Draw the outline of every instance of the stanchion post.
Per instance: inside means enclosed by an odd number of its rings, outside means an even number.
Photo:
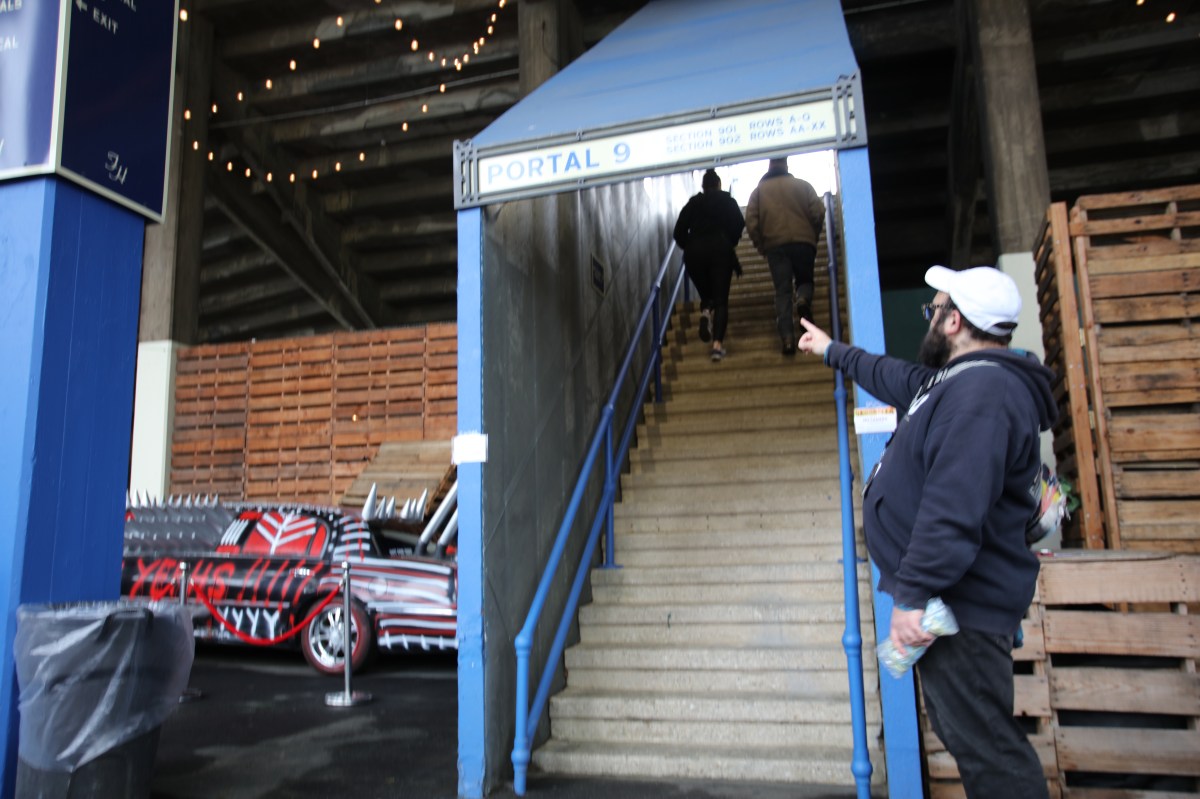
[[[179,601],[181,605],[186,606],[189,584],[189,579],[188,572],[190,567],[188,561],[181,561],[180,566]],[[180,704],[195,701],[203,697],[203,692],[199,689],[189,687],[185,687],[182,691],[179,697]]]
[[[343,572],[341,586],[343,601],[343,632],[342,641],[344,688],[343,692],[326,693],[325,702],[328,707],[352,707],[372,701],[373,697],[367,692],[351,690],[353,643],[350,573],[350,561],[342,561]],[[360,631],[360,634],[365,635],[367,631]]]

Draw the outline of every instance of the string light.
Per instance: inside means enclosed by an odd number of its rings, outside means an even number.
[[[491,13],[486,28],[486,36],[481,36],[470,45],[473,54],[478,55],[481,47],[486,46],[487,36],[493,35],[498,18],[497,13]],[[472,53],[463,53],[460,57],[440,56],[440,67],[448,69],[451,64],[456,71],[462,72],[464,64],[468,64]],[[335,172],[342,172],[342,161],[338,160],[330,164],[327,160],[324,164]],[[428,63],[439,63],[439,57],[434,49],[427,52]],[[298,71],[298,61],[291,57],[288,62],[288,71],[294,73]],[[274,79],[263,77],[263,84],[268,92],[274,89]],[[235,99],[240,103],[246,101],[246,90],[237,90]],[[418,38],[413,38],[409,44],[414,53],[421,49]],[[446,94],[447,85],[444,81],[436,84],[436,92]],[[345,28],[345,16],[339,15],[334,19],[339,28]],[[394,17],[394,26],[397,31],[403,30],[402,18]],[[312,49],[320,49],[321,41],[318,35],[312,39]],[[427,88],[411,93],[417,95],[435,91],[432,85]],[[312,168],[311,179],[315,181],[321,176],[318,168]],[[245,167],[244,175],[251,180],[254,174],[252,167]],[[361,150],[358,154],[359,163],[366,163],[366,152]],[[188,14],[187,9],[180,9],[180,19],[186,22]],[[184,121],[191,121],[191,109],[184,109]],[[400,128],[406,134],[409,130],[409,121],[403,121]],[[296,183],[296,172],[290,172],[287,177],[290,183]],[[429,113],[428,103],[421,103],[421,114]],[[218,112],[218,103],[212,102],[211,113],[215,116]],[[272,173],[266,172],[265,181],[269,183],[274,179]],[[504,9],[508,0],[498,0],[498,8]],[[208,161],[215,161],[215,153],[208,150]],[[227,161],[226,170],[233,172],[233,161]],[[199,151],[199,140],[193,140],[193,150]],[[1174,20],[1174,12],[1167,17],[1169,22]],[[380,147],[387,147],[386,142],[381,140]],[[375,5],[381,5],[382,0],[375,0]],[[1137,0],[1139,5],[1145,1]]]
[[[186,120],[190,120],[191,118],[191,114],[190,109],[185,109],[184,114],[184,119]]]
[[[188,22],[188,11],[181,7],[179,16],[182,22]]]
[[[1176,18],[1176,12],[1170,12],[1166,17],[1166,23],[1173,23]]]

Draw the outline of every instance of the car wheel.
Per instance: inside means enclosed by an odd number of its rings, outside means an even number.
[[[311,621],[302,632],[302,651],[309,664],[320,673],[332,675],[343,674],[344,640],[343,614],[344,602],[340,594],[316,616]],[[351,661],[353,673],[360,671],[367,663],[373,647],[373,637],[370,618],[365,610],[356,602],[351,601]]]

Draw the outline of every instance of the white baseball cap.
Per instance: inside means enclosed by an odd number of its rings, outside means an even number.
[[[977,328],[992,335],[1004,336],[1012,332],[1016,326],[1022,306],[1022,302],[1015,282],[1006,274],[992,267],[982,266],[956,271],[940,265],[929,267],[925,275],[925,282],[934,289],[945,292],[960,312]]]

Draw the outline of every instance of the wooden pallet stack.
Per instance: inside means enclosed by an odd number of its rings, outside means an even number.
[[[247,343],[199,346],[179,353],[170,493],[180,494],[218,494],[227,499],[277,499],[335,505],[385,442],[449,440],[456,429],[457,329],[452,323],[424,326]]]
[[[248,400],[246,374],[249,361],[249,345],[244,342],[191,348],[180,351],[176,366],[171,475],[171,493],[244,497],[246,426]]]
[[[1024,719],[1048,780],[1052,797],[1068,799],[1194,799],[1200,796],[1200,678],[1195,667],[1200,654],[1200,558],[1191,555],[1073,551],[1044,558],[1035,601],[1024,624],[1025,646],[1015,652],[1016,715]],[[931,799],[957,799],[964,796],[954,761],[930,732],[926,737]]]
[[[1055,443],[1061,470],[1076,484],[1084,504],[1065,537],[1065,544],[1090,547],[1200,552],[1200,208],[1200,185],[1161,190],[1081,197],[1068,214],[1063,204],[1052,205],[1037,254],[1039,291],[1048,361],[1060,371],[1060,420]]]

